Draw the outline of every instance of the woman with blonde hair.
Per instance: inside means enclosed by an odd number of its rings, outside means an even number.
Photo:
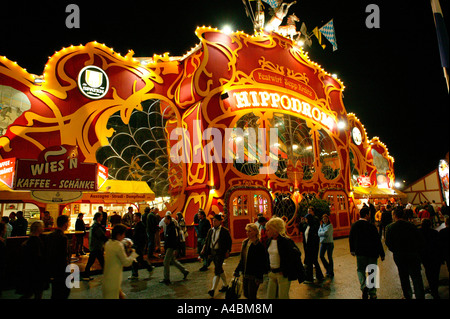
[[[243,290],[244,296],[248,299],[257,299],[257,292],[260,285],[263,281],[263,275],[268,272],[269,267],[268,262],[268,257],[266,249],[259,239],[259,230],[257,225],[253,223],[248,223],[245,228],[248,238],[243,241],[241,250],[240,261],[235,270],[234,276],[238,277],[241,271],[243,275]]]
[[[267,234],[269,238],[267,245],[267,249],[269,257],[269,264],[270,270],[268,275],[269,279],[267,293],[267,299],[273,299],[277,298],[282,299],[289,299],[289,293],[291,281],[297,280],[301,283],[304,279],[304,270],[301,258],[301,253],[294,241],[287,236],[284,220],[278,217],[273,217],[267,222],[266,227]]]
[[[123,241],[126,235],[127,227],[122,224],[116,224],[112,230],[111,237],[105,245],[105,265],[103,271],[103,281],[102,290],[104,299],[124,299],[125,296],[121,289],[123,267],[131,266],[138,256],[134,249],[129,252],[126,251]]]

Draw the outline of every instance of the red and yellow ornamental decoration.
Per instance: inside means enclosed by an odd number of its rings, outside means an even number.
[[[244,226],[261,214],[270,218],[284,201],[292,203],[294,210],[306,195],[329,200],[332,209],[331,218],[337,235],[347,235],[351,224],[349,203],[353,187],[351,166],[359,172],[362,182],[372,187],[383,183],[392,188],[393,176],[393,161],[384,145],[376,139],[357,145],[351,142],[350,126],[359,127],[365,140],[365,131],[355,116],[347,114],[342,99],[343,83],[325,71],[291,40],[274,33],[261,32],[251,36],[241,32],[226,34],[216,29],[203,27],[196,30],[200,43],[182,58],[155,55],[145,66],[130,52],[124,57],[104,45],[95,42],[63,49],[50,58],[41,77],[34,76],[4,57],[0,57],[0,85],[19,93],[26,102],[24,111],[0,136],[0,158],[38,159],[43,150],[62,145],[73,146],[80,162],[96,163],[96,151],[107,144],[114,132],[107,124],[110,117],[119,111],[123,124],[127,124],[133,111],[141,109],[141,102],[157,98],[166,121],[167,153],[170,159],[168,173],[171,201],[167,209],[174,212],[182,211],[188,223],[192,223],[195,213],[202,207],[209,215],[224,212],[234,240],[239,241],[245,237]],[[376,163],[379,159],[368,148],[376,150],[381,157],[388,160],[388,170],[378,175]],[[294,236],[297,231],[291,215],[288,219],[289,233]],[[345,123],[346,129],[339,128],[337,123]]]

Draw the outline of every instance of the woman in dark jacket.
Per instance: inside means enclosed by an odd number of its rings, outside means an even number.
[[[241,271],[243,275],[243,288],[244,296],[249,299],[256,299],[259,286],[263,281],[263,275],[268,272],[268,257],[266,249],[259,239],[259,231],[257,225],[253,223],[247,224],[245,228],[248,238],[243,241],[241,250],[240,261],[235,271],[235,276],[238,277]]]
[[[267,292],[267,298],[272,299],[276,298],[283,299],[289,299],[289,291],[291,281],[296,280],[303,281],[304,271],[303,265],[301,259],[301,253],[300,251],[292,239],[288,238],[285,232],[285,223],[281,218],[273,217],[267,222],[266,226],[267,234],[269,238],[267,245],[267,249],[269,257],[269,264],[270,268],[269,275],[269,280]]]
[[[304,261],[306,272],[306,280],[311,284],[314,280],[313,273],[313,269],[315,269],[316,277],[319,281],[324,279],[318,260],[320,241],[318,234],[320,223],[317,217],[309,213],[301,220],[300,228],[303,234],[303,241],[304,245],[305,257]]]

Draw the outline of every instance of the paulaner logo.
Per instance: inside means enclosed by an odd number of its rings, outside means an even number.
[[[87,66],[81,70],[78,76],[78,86],[81,92],[87,97],[91,99],[98,99],[102,98],[107,94],[109,87],[109,80],[107,75],[101,68],[94,66]]]

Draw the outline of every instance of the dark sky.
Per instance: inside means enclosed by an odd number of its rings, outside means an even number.
[[[344,104],[348,112],[354,112],[364,125],[370,139],[377,135],[387,146],[390,153],[395,159],[395,173],[398,180],[406,180],[406,185],[413,182],[437,167],[439,161],[449,151],[449,97],[440,61],[436,33],[430,1],[364,0],[327,1],[321,0],[300,0],[290,9],[300,18],[301,22],[305,22],[309,31],[334,19],[338,50],[333,52],[330,43],[324,51],[314,39],[312,47],[307,49],[310,59],[321,65],[326,71],[337,74],[344,83]],[[43,1],[32,2],[26,1],[9,1],[2,4],[3,8],[0,14],[0,56],[5,56],[35,74],[41,74],[49,56],[66,46],[82,44],[95,40],[106,45],[123,54],[132,49],[137,57],[150,56],[167,52],[174,56],[184,54],[199,42],[194,33],[197,26],[210,26],[220,28],[227,24],[235,30],[240,30],[252,35],[253,29],[250,19],[246,17],[242,0],[121,1],[118,5],[113,1]],[[80,29],[66,29],[66,6],[71,3],[78,4],[81,12]],[[372,3],[380,7],[380,29],[369,29],[366,25],[366,6]],[[449,12],[448,0],[441,1],[442,12]]]

